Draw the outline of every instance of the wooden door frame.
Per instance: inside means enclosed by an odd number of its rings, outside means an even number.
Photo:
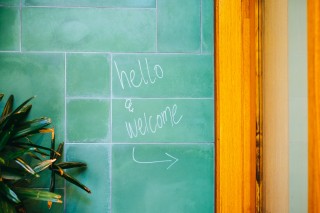
[[[308,212],[313,213],[320,212],[320,202],[319,204],[320,196],[320,159],[319,155],[320,151],[320,2],[317,0],[308,0],[307,4],[308,20]]]
[[[257,20],[257,8],[261,8],[260,1],[247,0],[243,1],[237,0],[215,0],[215,47],[216,113],[216,212],[259,212],[262,206],[261,197],[261,184],[255,177],[262,165],[259,160],[261,152],[261,142],[258,138],[258,150],[255,154],[256,146],[255,138],[256,122],[258,127],[257,138],[261,137],[260,125],[262,121],[261,116],[262,111],[260,101],[262,96],[261,87],[261,42],[259,42],[260,30],[257,30],[257,26],[261,26],[259,17]],[[320,22],[320,2],[316,0],[308,0],[308,212],[320,212],[320,162],[319,158],[320,148]],[[254,16],[252,11],[256,11]],[[255,29],[259,32],[254,33]]]
[[[257,159],[260,153],[259,146],[256,150],[256,144],[259,144],[260,132],[255,130],[259,129],[261,122],[260,118],[261,102],[261,78],[259,64],[260,41],[259,40],[259,8],[261,5],[258,0],[215,0],[215,93],[216,103],[215,107],[216,121],[216,182],[215,189],[216,203],[215,208],[216,212],[260,212],[261,201],[260,197],[261,187],[259,180],[260,175],[259,170],[261,165]]]

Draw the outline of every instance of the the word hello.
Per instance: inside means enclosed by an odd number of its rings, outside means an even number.
[[[142,68],[141,61],[139,60],[138,59],[139,71],[132,69],[131,70],[127,72],[123,70],[120,71],[119,69],[116,61],[114,61],[114,65],[122,88],[124,91],[126,85],[130,88],[135,87],[133,88],[138,88],[142,85],[153,84],[158,80],[156,79],[162,79],[164,75],[164,73],[162,68],[159,64],[154,65],[153,70],[153,74],[150,73],[149,64],[148,65],[148,60],[149,59],[145,58],[145,69]]]

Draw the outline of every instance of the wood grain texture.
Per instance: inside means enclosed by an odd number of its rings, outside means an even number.
[[[320,212],[320,154],[320,85],[320,1],[316,0],[308,0],[308,71],[308,213],[315,213]]]
[[[216,91],[216,144],[216,212],[255,212],[256,183],[255,181],[256,169],[255,139],[256,129],[256,69],[255,10],[255,0],[230,0],[226,1],[222,0],[216,0],[215,5],[215,53]]]
[[[263,87],[264,91],[263,110],[263,120],[264,124],[263,129],[263,205],[263,212],[280,213],[284,213],[289,212],[289,133],[288,126],[289,122],[288,103],[288,16],[288,4],[287,0],[281,1],[277,0],[264,1],[264,9],[263,52]]]

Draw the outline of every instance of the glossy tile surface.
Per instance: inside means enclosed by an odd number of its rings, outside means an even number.
[[[68,142],[83,142],[104,143],[108,142],[109,132],[109,109],[110,111],[109,101],[105,100],[67,100],[67,138]]]
[[[19,8],[15,7],[6,8],[4,7],[0,7],[0,27],[1,31],[0,38],[0,51],[6,51],[11,50],[9,51],[19,50],[20,48],[20,15]],[[1,6],[1,1],[0,4]]]
[[[48,203],[45,201],[38,201],[32,200],[28,200],[24,203],[26,207],[28,213],[60,213],[64,211],[64,204],[62,203],[53,203],[51,209],[48,209]],[[56,189],[55,192],[56,193],[62,196],[62,200],[64,197],[64,190],[62,189]],[[43,189],[41,190],[46,190],[48,191],[50,189]]]
[[[66,70],[67,80],[67,96],[86,97],[110,97],[110,56],[103,54],[67,54]]]
[[[200,23],[200,7],[201,1],[197,0],[174,0],[176,1],[168,0],[162,0],[158,2],[158,50],[162,52],[196,52],[200,51],[201,30]]]
[[[49,51],[116,51],[123,51],[134,52],[139,51],[146,52],[155,50],[155,31],[156,27],[155,22],[155,10],[132,9],[122,10],[118,9],[96,8],[23,8],[22,19],[22,34],[22,50]]]
[[[202,51],[205,53],[212,53],[214,44],[213,43],[213,29],[214,31],[213,25],[214,27],[213,14],[214,10],[213,9],[213,1],[211,0],[202,0]]]
[[[77,212],[77,213],[100,212],[108,213],[110,206],[110,181],[109,166],[110,162],[109,147],[104,144],[69,144],[66,148],[66,161],[72,161],[83,162],[87,164],[87,168],[81,170],[73,169],[69,169],[68,173],[76,178],[90,189],[92,193],[90,194],[75,186],[67,182],[66,187],[67,194],[66,196],[67,200],[65,212],[68,213],[72,213]]]
[[[188,213],[209,213],[213,212],[213,185],[214,181],[213,172],[213,163],[214,155],[213,144],[201,145],[113,145],[112,166],[113,167],[112,180],[113,185],[112,192],[112,205],[114,213],[147,213],[151,212],[156,213],[175,213],[179,212]]]

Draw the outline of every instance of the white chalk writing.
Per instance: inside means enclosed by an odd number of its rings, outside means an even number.
[[[119,79],[122,88],[124,91],[126,87],[133,88],[138,88],[142,86],[143,85],[151,84],[155,84],[157,80],[158,79],[162,79],[164,76],[164,72],[162,68],[159,64],[154,65],[153,69],[153,73],[150,73],[149,65],[148,60],[149,59],[145,58],[145,69],[142,68],[141,62],[142,61],[138,60],[139,71],[134,70],[136,69],[132,69],[129,71],[121,70],[120,71],[117,63],[114,59],[114,66],[117,72],[117,75]]]
[[[126,121],[125,122],[126,127],[128,135],[131,138],[135,138],[141,135],[143,136],[149,133],[155,134],[159,129],[163,128],[166,124],[171,124],[171,127],[175,127],[174,126],[179,124],[179,123],[183,117],[183,115],[177,116],[177,111],[178,107],[175,103],[172,107],[166,106],[165,109],[158,114],[154,115],[148,115],[145,113],[143,113],[143,116],[138,118],[134,118],[132,122]]]

